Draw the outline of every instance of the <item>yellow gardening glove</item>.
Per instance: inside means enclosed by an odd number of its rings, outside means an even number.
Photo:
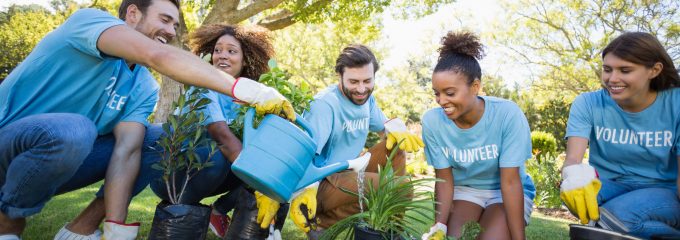
[[[100,238],[103,240],[135,240],[138,233],[140,222],[129,224],[122,223],[109,220],[105,220],[103,227],[103,236]]]
[[[255,193],[257,206],[258,210],[257,218],[257,222],[262,229],[267,229],[272,221],[275,217],[278,210],[280,206],[280,203],[256,191]]]
[[[599,220],[599,214],[597,196],[601,187],[601,183],[597,176],[595,169],[586,163],[566,166],[562,171],[563,180],[560,189],[560,197],[567,207],[574,213],[576,213],[582,224],[587,224],[591,220]]]
[[[295,224],[301,229],[305,232],[309,232],[311,229],[315,229],[317,224],[318,224],[316,216],[317,201],[318,183],[317,182],[294,194],[293,199],[290,206],[290,216]]]
[[[430,228],[429,232],[422,235],[421,239],[424,240],[445,240],[446,238],[447,226],[442,223],[438,222],[435,225]]]
[[[418,135],[410,133],[407,129],[405,124],[402,120],[398,118],[393,119],[389,120],[384,124],[387,136],[386,146],[388,150],[391,150],[395,144],[401,142],[400,149],[409,152],[413,152],[417,151],[421,148],[424,147],[424,143]]]
[[[247,103],[254,106],[258,115],[271,114],[279,115],[292,121],[295,121],[296,117],[292,104],[276,90],[263,84],[250,79],[241,77],[237,79],[232,88],[232,96],[238,101]]]

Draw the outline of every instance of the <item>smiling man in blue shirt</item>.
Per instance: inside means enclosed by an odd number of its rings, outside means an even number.
[[[124,0],[119,10],[120,20],[105,12],[93,9],[84,9],[77,11],[59,27],[47,35],[26,58],[0,85],[0,166],[0,179],[4,179],[0,191],[0,238],[5,239],[18,239],[25,227],[25,218],[38,213],[52,196],[86,186],[106,178],[105,187],[97,194],[97,198],[69,227],[73,232],[64,227],[56,238],[98,239],[97,225],[105,218],[104,235],[107,239],[134,239],[139,224],[125,224],[130,197],[143,189],[149,181],[150,165],[157,160],[159,154],[147,149],[160,134],[159,128],[148,127],[146,119],[153,110],[157,97],[158,87],[145,65],[180,82],[209,88],[254,105],[262,112],[282,113],[293,118],[291,105],[275,90],[245,78],[237,80],[205,63],[192,54],[164,44],[175,37],[179,21],[179,0]]]
[[[321,157],[315,158],[314,164],[320,167],[357,158],[364,149],[369,132],[386,133],[387,139],[372,146],[362,158],[369,158],[365,171],[366,183],[373,182],[375,187],[378,182],[378,166],[385,165],[387,155],[397,142],[403,141],[399,148],[408,152],[416,151],[424,146],[418,135],[410,134],[403,121],[397,118],[388,120],[380,109],[372,94],[375,84],[375,72],[380,68],[374,55],[366,46],[354,44],[344,48],[336,60],[335,70],[339,78],[339,84],[331,86],[316,95],[309,110],[302,115],[308,122],[314,133],[314,140],[317,145],[316,153]],[[357,191],[357,173],[353,171],[343,171],[329,176],[306,190],[291,202],[291,219],[307,233],[311,230],[300,207],[303,203],[311,208],[307,215],[313,217],[318,213],[321,229],[310,232],[309,237],[313,239],[326,228],[347,217],[359,212],[358,198],[341,190]],[[400,175],[404,175],[405,157],[403,150],[399,152],[393,160],[393,169]]]

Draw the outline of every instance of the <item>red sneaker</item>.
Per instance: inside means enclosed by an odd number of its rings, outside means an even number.
[[[226,215],[217,213],[219,214],[214,213],[214,211],[211,211],[210,220],[209,226],[213,233],[220,238],[223,238],[229,226],[230,222],[230,217]]]

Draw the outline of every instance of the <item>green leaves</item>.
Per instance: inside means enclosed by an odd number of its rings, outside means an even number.
[[[532,0],[512,1],[512,15],[506,22],[505,30],[493,32],[495,42],[513,51],[512,57],[529,66],[538,77],[532,87],[537,96],[561,96],[570,99],[579,93],[600,88],[601,60],[601,50],[615,37],[626,31],[644,31],[655,35],[666,48],[676,63],[680,60],[680,40],[677,36],[680,16],[680,1],[674,0],[641,1],[629,0],[552,0],[546,1]]]
[[[296,113],[302,113],[309,109],[311,101],[314,99],[308,85],[302,84],[299,86],[290,81],[291,75],[277,66],[277,62],[273,59],[269,59],[268,64],[270,71],[261,75],[258,81],[266,85],[274,88],[291,102]],[[243,124],[245,113],[248,108],[241,108],[237,116],[229,126],[231,131],[240,139],[242,139]],[[263,116],[256,116],[254,126],[257,126],[262,117]]]
[[[432,196],[430,183],[437,180],[433,178],[414,179],[409,176],[398,176],[392,166],[392,159],[398,149],[397,145],[392,151],[384,167],[379,168],[378,175],[378,187],[374,187],[374,183],[369,179],[364,197],[365,211],[358,213],[338,222],[329,228],[322,237],[322,239],[339,239],[343,237],[348,240],[353,231],[352,227],[357,224],[364,224],[373,229],[388,234],[394,234],[399,235],[405,239],[410,239],[410,236],[419,236],[423,233],[416,228],[420,225],[432,224],[422,219],[430,219],[435,211],[432,207],[434,203]],[[357,193],[352,192],[345,189],[340,190],[357,197]]]
[[[182,93],[178,99],[173,104],[173,108],[177,110],[168,117],[168,121],[162,125],[164,133],[157,141],[162,155],[161,161],[151,167],[154,169],[163,171],[162,177],[166,184],[169,198],[171,203],[175,204],[179,202],[186,186],[189,181],[196,173],[202,169],[213,165],[210,159],[217,149],[216,143],[209,138],[205,128],[202,124],[207,117],[200,110],[204,109],[212,100],[202,97],[208,90],[186,86],[187,91]],[[206,159],[202,159],[196,150],[209,147],[210,151]]]
[[[557,150],[557,140],[552,134],[540,131],[531,131],[531,137],[533,152],[536,155],[554,154]]]

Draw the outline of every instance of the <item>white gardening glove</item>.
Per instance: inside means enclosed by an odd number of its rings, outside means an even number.
[[[236,79],[232,89],[232,94],[235,99],[255,106],[257,114],[262,115],[269,113],[279,115],[288,119],[291,121],[295,121],[296,116],[293,108],[290,102],[276,90],[273,88],[247,78],[240,77]]]
[[[442,223],[438,222],[433,226],[431,227],[428,233],[423,234],[421,239],[424,240],[446,240],[447,226]]]
[[[394,145],[401,142],[400,149],[409,152],[413,152],[417,151],[425,145],[418,135],[409,132],[405,124],[402,120],[398,118],[394,118],[389,120],[384,123],[385,130],[387,134],[387,139],[386,146],[388,150],[392,149]]]
[[[136,238],[139,228],[140,224],[139,222],[128,224],[113,221],[109,220],[104,221],[103,233],[102,240],[133,240]]]
[[[75,233],[67,229],[66,227],[68,223],[61,228],[55,236],[53,240],[100,240],[102,234],[100,230],[95,230],[94,233],[87,235],[83,235]],[[2,238],[0,238],[0,240],[2,240]]]
[[[347,161],[349,165],[348,169],[352,169],[353,171],[358,173],[359,172],[365,170],[369,162],[371,157],[371,153],[370,152],[366,152],[365,154],[357,158],[350,160]]]
[[[560,186],[560,196],[564,203],[572,212],[576,213],[582,224],[586,224],[591,220],[599,220],[599,212],[597,198],[599,191],[601,187],[601,183],[597,176],[596,170],[591,166],[585,163],[567,166],[563,168],[562,173],[563,180]]]
[[[0,240],[21,240],[18,235],[10,234],[2,234],[4,235],[0,235]]]
[[[317,197],[319,182],[314,182],[316,183],[311,184],[303,189],[296,192],[293,195],[289,211],[290,217],[297,226],[305,232],[308,232],[312,229],[316,229],[318,224],[316,216],[317,202],[316,196]]]

